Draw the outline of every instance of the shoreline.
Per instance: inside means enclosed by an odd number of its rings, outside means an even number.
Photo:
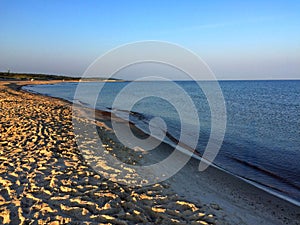
[[[0,224],[28,224],[32,223],[47,224],[123,224],[217,224],[217,217],[212,214],[209,206],[189,202],[179,196],[171,189],[166,182],[139,188],[133,188],[115,183],[101,175],[97,174],[84,160],[75,142],[75,135],[72,129],[72,106],[67,102],[45,96],[33,94],[19,90],[17,85],[26,84],[22,82],[9,84],[12,82],[0,82],[0,138]],[[114,146],[114,150],[123,157],[129,154],[113,142],[109,134],[104,132],[107,141]],[[77,119],[84,126],[92,128],[92,124],[88,121]],[[86,142],[87,146],[91,147],[90,143]],[[106,128],[100,126],[101,130]],[[4,86],[10,84],[11,87]]]
[[[222,171],[230,176],[233,176],[268,193],[274,196],[290,203],[300,208],[300,202],[288,196],[286,196],[275,191],[262,184],[256,182],[237,175],[218,166],[211,162],[210,166]],[[202,159],[200,154],[199,154],[184,143],[176,143],[179,141],[167,132],[166,135],[172,143],[164,142],[166,145],[170,145],[171,148],[174,148],[178,144],[180,148],[179,150],[185,154],[189,155],[193,158],[200,161]],[[109,119],[112,117],[116,120],[123,120],[126,122],[124,119],[117,116],[112,112],[98,109],[95,109],[95,120],[103,120],[102,116]],[[23,91],[31,93],[61,100],[70,104],[74,104],[70,101],[59,97],[55,97],[33,92],[27,90],[21,90]],[[85,109],[88,114],[92,114],[94,113],[93,109],[88,106],[77,104],[81,107]],[[149,134],[139,128],[134,124],[130,120],[129,123],[142,133],[149,135]],[[79,81],[75,81],[69,80],[71,81],[63,81],[66,82],[73,82],[77,83]],[[88,116],[90,120],[93,120],[93,115]],[[209,162],[204,159],[204,162],[209,163]],[[85,82],[91,82],[89,81],[82,81]],[[55,82],[52,83],[55,84]]]
[[[167,181],[173,190],[180,196],[182,196],[192,202],[198,202],[200,201],[209,207],[217,217],[219,220],[220,224],[226,224],[227,221],[230,224],[251,224],[255,223],[272,224],[297,224],[297,220],[299,221],[300,217],[297,213],[298,207],[249,184],[226,172],[216,168],[210,167],[207,171],[201,172],[197,171],[198,166],[197,165],[199,162],[195,159],[191,159],[189,163],[177,174]],[[165,144],[157,152],[149,155],[143,160],[152,160],[155,158],[160,159],[168,151],[172,151],[171,147]],[[45,96],[48,98],[56,99],[70,105],[68,101],[62,99]],[[255,197],[251,197],[254,192]],[[101,122],[105,121],[105,115],[104,118]],[[33,82],[28,82],[29,84],[33,84]],[[27,92],[22,90],[18,92]]]
[[[235,183],[237,182],[247,189],[255,190],[260,195],[268,198],[269,200],[274,198],[275,204],[276,206],[281,205],[285,205],[285,203],[290,204],[292,208],[296,215],[297,210],[300,209],[298,205],[293,202],[289,201],[282,196],[278,196],[277,194],[272,193],[272,191],[267,190],[254,182],[248,181],[248,180],[230,173],[230,172],[223,169],[213,164],[209,167],[209,171],[211,171],[216,171],[212,173],[216,173],[220,172],[220,176],[224,176],[228,178],[232,178],[232,181],[225,185],[231,186],[231,189],[235,188]],[[96,112],[96,120],[102,120],[105,124],[105,122],[112,114],[109,112],[99,110],[95,110]],[[155,161],[160,161],[162,155],[167,155],[165,152],[160,152],[158,155],[160,156],[154,155],[150,155],[147,160],[149,161],[153,160],[149,158],[159,158]],[[164,151],[168,148],[171,153],[173,146],[168,143],[164,143]],[[268,202],[264,202],[265,207],[270,209],[267,209],[271,211],[276,211],[278,207],[274,208],[269,206]],[[193,182],[193,179],[186,179],[188,176],[181,177],[180,176],[180,180],[186,180],[187,184]],[[197,172],[198,165],[195,165],[194,168],[188,168],[188,170],[193,170],[195,174],[198,173],[202,174],[198,170]],[[132,124],[137,131],[141,136],[146,133],[138,128],[133,124]],[[251,202],[251,198],[251,196],[244,196],[242,197],[250,201],[250,205],[256,204],[258,202]],[[180,193],[184,196],[186,192],[182,191],[175,187],[176,191],[180,196]],[[193,155],[193,161],[196,161],[196,163],[199,163],[199,159],[197,155]],[[258,221],[254,218],[251,218],[250,223],[256,222],[261,222],[263,221]],[[197,198],[190,198],[189,200],[194,202],[198,200]],[[89,108],[84,106],[80,106],[85,108],[88,111],[92,110]],[[60,98],[56,98],[65,101],[71,104],[73,104],[66,100]],[[300,221],[300,215],[295,217]],[[176,185],[184,189],[181,184]],[[118,117],[114,116],[114,119],[121,119]],[[187,163],[186,167],[190,167],[189,166],[191,164]],[[267,225],[268,221],[265,221],[263,223]],[[251,191],[248,191],[248,194],[251,195]],[[102,117],[105,113],[104,121]],[[210,204],[208,200],[205,204]],[[210,176],[214,176],[213,175],[209,172]],[[259,211],[264,211],[263,208]],[[178,174],[182,173],[180,170]],[[196,192],[198,190],[193,190]],[[285,206],[288,208],[290,206]],[[245,207],[245,205],[242,206]]]
[[[178,195],[192,202],[201,202],[213,207],[213,213],[227,222],[227,217],[231,217],[229,224],[296,224],[300,217],[297,213],[299,207],[290,202],[254,185],[242,178],[232,174],[216,166],[212,166],[202,173],[198,171],[199,158],[191,158],[185,167],[167,181],[169,184]],[[155,153],[144,156],[145,160],[149,162],[156,163],[167,157],[173,151],[173,147],[167,143],[163,143],[161,147],[157,148]],[[146,134],[135,126],[134,128],[141,137]],[[105,123],[105,119],[103,120],[96,116],[96,119]],[[220,184],[215,184],[216,180],[221,180]],[[200,176],[206,177],[201,182]],[[288,216],[284,213],[282,214],[283,211],[288,211]],[[232,195],[232,190],[236,191],[235,195]],[[210,184],[203,187],[203,183]],[[222,193],[218,193],[221,188]],[[285,221],[288,217],[292,218]],[[197,179],[193,178],[195,174]],[[253,198],[252,194],[256,197]],[[237,207],[238,204],[241,208]],[[243,190],[241,192],[239,188]]]

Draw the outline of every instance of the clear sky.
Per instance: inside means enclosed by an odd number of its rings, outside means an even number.
[[[287,78],[300,79],[300,1],[261,1],[257,0],[247,1],[199,1],[111,1],[107,0],[97,1],[28,1],[0,0],[0,71],[4,71],[10,68],[12,72],[37,72],[80,76],[94,59],[116,46],[131,42],[145,40],[160,40],[176,43],[197,53],[210,67],[219,79],[264,79],[269,78],[278,79]]]

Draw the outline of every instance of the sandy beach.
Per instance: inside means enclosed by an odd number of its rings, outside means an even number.
[[[300,224],[300,211],[299,207],[265,192],[229,174],[211,167],[204,172],[198,172],[198,160],[192,159],[178,174],[166,181],[161,183],[139,188],[133,188],[113,182],[98,174],[86,162],[76,145],[72,124],[72,105],[66,101],[25,92],[19,89],[19,85],[50,82],[8,82],[2,81],[0,87],[0,224]],[[98,133],[105,138],[107,151],[124,158],[128,157],[126,150],[120,146],[111,131],[104,115],[96,123],[98,127]],[[173,149],[169,146],[163,143],[157,150],[144,155],[140,158],[133,153],[129,161],[136,163],[158,161]],[[94,126],[95,122],[83,118],[79,112],[75,117],[86,126]],[[59,81],[50,81],[54,83]]]

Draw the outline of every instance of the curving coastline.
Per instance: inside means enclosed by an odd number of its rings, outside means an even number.
[[[211,168],[203,173],[197,171],[197,160],[193,160],[181,171],[165,183],[152,186],[140,193],[136,190],[127,189],[100,177],[85,163],[74,143],[74,137],[72,136],[70,120],[71,116],[70,103],[52,98],[19,91],[19,86],[27,83],[22,81],[7,88],[8,83],[3,82],[1,86],[1,109],[11,109],[1,111],[1,142],[1,148],[5,149],[1,151],[1,181],[4,185],[1,189],[1,195],[4,200],[0,201],[2,222],[13,221],[34,221],[39,219],[56,224],[66,222],[65,217],[69,222],[88,221],[95,223],[104,222],[119,223],[123,222],[128,224],[138,222],[130,219],[134,214],[133,205],[143,208],[137,210],[145,220],[139,222],[146,224],[158,222],[170,224],[202,224],[208,223],[227,224],[299,224],[298,207],[275,197],[215,168]],[[109,203],[113,212],[108,213],[103,209],[94,211],[87,208],[92,204],[98,204],[93,194],[87,198],[85,194],[102,192],[101,191],[113,193],[120,197],[118,204]],[[143,156],[144,161],[158,160],[173,149],[167,145],[162,145],[156,152]],[[100,133],[110,141],[114,138],[105,124],[107,115],[98,114]],[[26,149],[19,141],[18,131],[22,128],[24,122],[26,127],[35,128],[36,132],[24,135],[23,143],[29,144],[30,148]],[[124,152],[115,141],[107,149],[114,150],[116,154],[126,156]],[[24,160],[20,163],[17,156],[21,157],[27,156],[35,160],[29,164]],[[50,183],[36,183],[42,178],[30,178],[43,176],[52,182],[53,188]],[[19,166],[33,168],[29,174],[27,170],[15,171]],[[39,213],[32,205],[40,205],[40,209],[50,209]],[[36,125],[30,116],[39,120],[48,119]],[[43,129],[53,129],[46,135],[40,136]],[[15,177],[8,173],[9,169],[18,174]],[[34,148],[38,139],[43,145]],[[99,183],[107,183],[103,191]],[[31,201],[36,200],[30,205],[23,204],[23,202]],[[61,174],[62,171],[73,171],[69,174]],[[50,197],[53,193],[57,194],[58,199]],[[27,182],[27,188],[17,189],[25,184]],[[18,216],[13,215],[12,211],[18,211]],[[6,124],[8,120],[15,121],[11,124]],[[194,215],[203,215],[193,220]],[[93,217],[92,212],[101,217]],[[76,213],[83,214],[79,219]],[[123,206],[122,201],[127,204],[131,206]],[[123,213],[114,211],[115,207]],[[47,156],[40,154],[41,149]],[[21,109],[15,114],[15,108]],[[90,121],[81,121],[88,125]],[[51,133],[58,128],[59,132]],[[42,167],[47,162],[46,169]],[[17,177],[27,177],[22,180]],[[143,205],[149,206],[144,210]],[[10,163],[8,169],[6,161]],[[5,193],[12,192],[12,196]],[[94,178],[86,180],[90,176]],[[32,151],[28,155],[27,151]],[[86,182],[78,181],[82,179]]]
[[[111,181],[96,173],[86,164],[79,151],[74,140],[74,134],[72,130],[72,114],[71,105],[66,102],[56,99],[24,92],[19,90],[19,85],[23,85],[27,82],[19,82],[15,83],[1,82],[0,87],[1,100],[0,105],[0,128],[1,132],[0,153],[0,224],[29,224],[33,223],[44,224],[148,224],[156,223],[165,224],[215,224],[217,220],[208,206],[189,202],[174,193],[167,183],[158,184],[147,187],[136,189],[120,185]],[[92,125],[87,121],[81,121],[87,126]]]

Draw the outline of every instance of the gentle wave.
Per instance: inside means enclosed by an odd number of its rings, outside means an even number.
[[[220,151],[214,162],[218,167],[248,181],[262,186],[270,192],[274,191],[296,201],[300,201],[299,181],[300,135],[299,131],[300,123],[300,81],[227,81],[220,83],[225,99],[227,110],[227,128],[224,141]],[[168,127],[165,142],[173,146],[177,144],[180,134],[180,122],[172,107],[153,98],[146,102],[142,102],[130,110],[114,109],[119,117],[127,118],[140,129],[149,135],[149,121],[154,117],[161,117],[166,123]],[[203,153],[210,134],[210,122],[209,108],[204,95],[200,93],[193,82],[176,82],[183,87],[193,100],[199,111],[201,127],[199,143],[197,147],[198,157]],[[27,86],[26,90],[74,101],[74,94],[76,90],[76,83],[63,83],[65,84]],[[112,104],[116,96],[129,82],[109,83],[102,91],[101,96],[98,100],[96,107],[101,110],[113,111]],[[148,90],[153,86],[161,85],[161,95],[169,95],[176,99],[173,92],[167,88],[166,82],[139,82],[139,91]],[[86,106],[90,105],[87,97],[91,89],[98,87],[92,83],[86,83],[86,97],[77,100]],[[157,124],[152,129],[165,129]],[[185,139],[185,148],[189,143]],[[192,125],[193,121],[188,122]]]

